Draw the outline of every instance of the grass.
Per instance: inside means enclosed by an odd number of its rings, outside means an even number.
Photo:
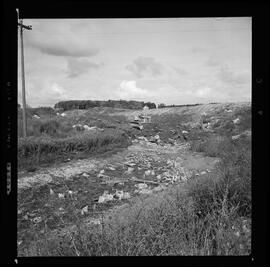
[[[134,204],[111,214],[100,228],[92,226],[85,226],[79,219],[75,231],[70,232],[59,241],[58,237],[40,239],[36,245],[35,252],[39,255],[62,256],[116,256],[187,255],[247,255],[251,253],[251,157],[250,146],[241,141],[237,144],[233,142],[227,150],[223,150],[218,154],[223,155],[222,160],[215,172],[199,178],[193,176],[184,187],[171,187],[166,191],[146,198],[142,198]]]
[[[48,164],[56,162],[58,160],[62,161],[68,158],[72,159],[74,156],[91,155],[94,153],[99,153],[108,151],[118,147],[126,147],[129,143],[126,133],[122,131],[114,129],[109,129],[105,131],[94,133],[88,133],[88,132],[64,138],[53,138],[47,135],[43,135],[40,137],[34,137],[20,138],[18,144],[18,165],[20,170],[26,168],[31,168],[39,166],[45,163]]]
[[[111,256],[192,255],[249,255],[251,251],[251,158],[251,141],[245,137],[234,141],[229,137],[230,130],[226,131],[221,135],[222,127],[226,128],[230,118],[227,123],[219,125],[216,132],[203,132],[195,129],[190,135],[191,147],[193,151],[201,152],[208,156],[217,157],[221,159],[215,171],[200,177],[193,176],[184,186],[174,186],[163,192],[146,197],[139,198],[135,203],[110,214],[103,222],[101,226],[86,226],[83,222],[75,213],[75,208],[70,210],[70,217],[74,212],[75,229],[60,237],[44,234],[44,238],[39,238],[35,245],[24,252],[24,256],[42,255],[49,256]],[[236,127],[231,125],[235,131],[245,130],[250,127],[250,118],[244,113],[240,114],[243,123]],[[158,127],[169,128],[179,120],[175,117],[164,126],[157,122]],[[80,145],[76,146],[78,139],[72,143],[78,149],[87,145],[87,140]],[[75,206],[75,199],[69,199],[69,205]],[[102,147],[102,142],[95,141],[97,148]],[[38,151],[29,145],[29,150]],[[46,141],[43,149],[47,150]]]

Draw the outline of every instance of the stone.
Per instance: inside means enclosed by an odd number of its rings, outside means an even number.
[[[134,171],[134,168],[130,167],[128,167],[128,170],[126,171],[129,175],[130,174]]]
[[[31,220],[35,223],[38,223],[42,221],[42,218],[40,217],[36,217]]]
[[[235,124],[239,124],[240,123],[240,119],[238,118],[237,118],[233,120],[234,125]]]
[[[145,176],[149,176],[151,174],[151,170],[147,170],[146,172],[145,170]]]
[[[81,215],[85,215],[83,214],[88,213],[88,206],[84,206],[86,207],[82,208],[81,213]]]
[[[143,189],[139,191],[139,193],[144,194],[151,194],[152,192],[152,190],[148,189]]]
[[[144,189],[148,187],[147,184],[143,183],[138,183],[140,184],[136,184],[135,187],[137,187],[139,190]]]
[[[83,173],[82,176],[88,178],[89,176],[89,174],[85,173]]]
[[[206,174],[206,171],[203,171],[199,174],[204,175]]]
[[[50,195],[54,195],[54,191],[50,188]]]
[[[58,193],[58,198],[62,199],[63,198],[65,197],[65,194],[63,193]]]

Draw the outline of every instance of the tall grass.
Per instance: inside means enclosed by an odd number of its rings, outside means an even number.
[[[40,255],[61,256],[116,256],[185,255],[247,255],[251,253],[251,155],[250,146],[244,143],[233,144],[226,150],[219,153],[223,157],[216,171],[202,177],[192,177],[184,186],[172,187],[161,193],[141,198],[131,205],[109,214],[106,218],[102,227],[87,226],[82,223],[78,224],[78,230],[72,233],[72,243],[70,237],[65,237],[60,244],[57,237],[49,238],[44,246],[44,240],[40,240],[37,244]]]
[[[128,145],[128,139],[126,134],[122,131],[111,129],[103,132],[89,133],[88,132],[64,138],[53,138],[47,135],[43,135],[39,137],[34,137],[20,138],[18,144],[18,157],[19,169],[29,166],[38,165],[44,163],[52,163],[57,159],[68,158],[72,158],[72,155],[79,153],[82,153],[90,155],[97,152],[103,152],[107,151],[116,147],[124,147]]]

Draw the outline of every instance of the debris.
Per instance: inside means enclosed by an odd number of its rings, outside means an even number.
[[[31,220],[35,223],[40,223],[42,221],[41,217],[36,217]]]
[[[116,170],[114,167],[109,166],[108,169],[113,171]]]
[[[63,193],[58,193],[58,198],[64,198],[65,196],[65,194]]]
[[[143,183],[138,183],[140,184],[136,184],[135,187],[137,187],[139,190],[144,189],[148,187],[147,184]]]
[[[188,131],[183,130],[182,133],[183,134],[188,134]]]
[[[139,191],[139,193],[144,194],[151,194],[152,192],[152,190],[148,189],[143,189]]]
[[[151,174],[151,170],[147,170],[146,172],[145,170],[145,176],[149,176]]]
[[[83,173],[82,176],[88,178],[89,176],[89,174],[85,173]]]
[[[224,110],[229,113],[233,111],[230,109],[228,110]]]
[[[159,182],[161,179],[161,175],[157,175],[157,177],[156,177]]]
[[[236,140],[240,138],[241,136],[241,134],[233,136],[232,135],[232,140]]]
[[[88,206],[84,206],[86,207],[82,208],[81,213],[81,215],[85,215],[83,214],[88,213]]]
[[[54,195],[54,191],[50,188],[50,195]]]
[[[69,190],[68,189],[68,194],[71,195],[75,194],[74,193],[73,191]]]
[[[203,171],[199,174],[204,175],[206,174],[206,171]]]
[[[62,117],[66,116],[66,113],[62,113],[60,114]]]
[[[98,202],[99,203],[106,203],[106,202],[114,200],[114,196],[112,194],[108,194],[108,191],[104,191],[103,195],[99,197]]]
[[[33,117],[33,118],[40,119],[40,117],[39,116],[35,114]]]
[[[153,175],[155,175],[155,171],[153,169],[151,172],[151,175],[155,176]]]
[[[128,171],[127,169],[126,173],[131,174],[134,170],[134,168],[130,167],[128,167]]]
[[[237,118],[233,120],[234,125],[235,124],[239,124],[240,123],[240,119],[238,118]]]

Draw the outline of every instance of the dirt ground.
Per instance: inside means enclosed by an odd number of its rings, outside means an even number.
[[[57,231],[58,235],[68,232],[75,224],[78,219],[87,223],[100,224],[100,214],[109,211],[113,208],[130,202],[141,194],[153,194],[163,190],[172,184],[173,176],[182,177],[175,183],[181,183],[193,175],[202,175],[212,171],[218,161],[216,158],[206,157],[199,153],[190,152],[188,143],[181,143],[174,145],[166,144],[160,145],[143,140],[135,139],[130,147],[115,154],[102,158],[93,158],[64,163],[60,165],[41,169],[31,175],[24,173],[19,173],[18,188],[18,248],[20,253],[24,254],[24,250],[43,235]],[[119,190],[129,193],[130,199],[117,199],[103,203],[96,202],[105,191],[112,194]],[[144,181],[147,186],[147,191],[138,192],[136,185]],[[82,213],[82,209],[87,207],[87,212]],[[156,190],[153,188],[161,188]]]
[[[29,252],[29,247],[42,237],[56,234],[60,236],[70,231],[78,221],[99,226],[102,218],[114,209],[133,203],[140,196],[146,197],[156,194],[166,193],[166,189],[175,184],[180,184],[193,176],[202,176],[214,171],[216,164],[220,162],[218,158],[210,157],[190,150],[188,141],[176,138],[173,143],[166,142],[187,128],[177,128],[178,118],[171,117],[171,122],[157,122],[153,124],[155,129],[145,127],[143,132],[132,140],[132,145],[113,154],[111,153],[79,160],[75,160],[49,167],[43,167],[32,173],[18,172],[18,254],[23,256],[27,255],[32,256],[37,252]],[[146,111],[152,115],[163,115],[167,113],[188,114],[190,120],[186,123],[194,123],[200,120],[203,113],[207,113],[209,117],[214,116],[212,120],[219,118],[235,119],[233,113],[247,105],[244,103],[235,105],[231,104],[212,104],[192,107],[168,108]],[[132,118],[141,111],[122,111],[118,113]],[[165,142],[150,142],[149,137],[159,134],[161,139],[168,140]],[[110,201],[100,201],[104,193],[113,197]],[[118,191],[126,194],[125,198],[116,197]],[[189,128],[191,134],[192,128]]]

